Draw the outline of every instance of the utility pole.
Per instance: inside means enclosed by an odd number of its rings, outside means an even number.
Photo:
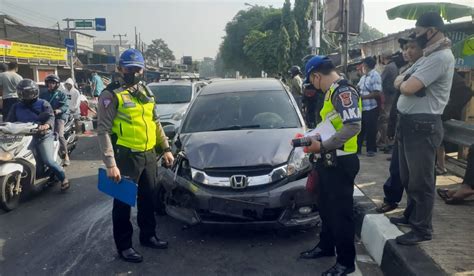
[[[74,65],[74,51],[68,49],[69,64],[70,66],[71,77],[75,82]],[[71,33],[70,22],[75,20],[73,19],[72,19],[67,18],[62,20],[67,22],[67,24],[68,38],[71,39]]]
[[[344,29],[342,49],[341,57],[342,59],[343,69],[344,75],[345,73],[347,77],[348,61],[348,53],[349,27],[349,0],[345,0],[343,1],[344,5],[344,9],[343,18]]]
[[[135,26],[135,49],[139,48],[138,47],[138,40],[137,33],[137,29]]]
[[[119,37],[119,46],[122,46],[122,37],[127,37],[127,36],[126,32],[125,34],[119,34],[113,35],[113,38],[118,37]]]
[[[140,52],[141,50],[142,45],[141,38],[141,32],[139,32],[138,37],[138,46],[137,48]]]
[[[313,43],[311,51],[313,55],[317,55],[320,42],[320,24],[318,20],[318,4],[319,0],[313,0],[313,11],[312,30],[312,37]]]

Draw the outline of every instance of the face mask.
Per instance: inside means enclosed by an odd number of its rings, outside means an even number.
[[[133,73],[125,73],[123,74],[123,78],[124,82],[128,85],[135,85],[139,83],[139,82],[143,80],[143,75],[137,72]]]
[[[417,43],[419,44],[422,49],[426,48],[426,47],[429,42],[438,32],[438,31],[434,34],[428,40],[428,36],[427,32],[428,32],[427,30],[424,34],[417,37],[416,38]]]

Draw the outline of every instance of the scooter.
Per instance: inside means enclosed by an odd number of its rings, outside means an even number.
[[[75,120],[72,114],[69,114],[68,118],[65,124],[64,131],[64,136],[67,142],[67,148],[68,154],[71,154],[72,152],[76,147],[78,139],[75,126]]]
[[[0,207],[6,211],[10,211],[16,208],[19,204],[20,200],[20,196],[26,192],[37,192],[47,185],[55,181],[51,176],[51,171],[45,165],[38,167],[33,149],[34,143],[33,135],[38,133],[38,125],[31,123],[2,123],[0,126]],[[60,164],[60,159],[58,154],[59,148],[59,143],[56,138],[53,144],[54,161]]]

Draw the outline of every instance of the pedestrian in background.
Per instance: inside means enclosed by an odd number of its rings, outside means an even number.
[[[301,111],[302,105],[302,101],[303,91],[302,93],[303,86],[303,82],[301,77],[302,73],[300,67],[295,65],[293,66],[292,66],[288,72],[290,74],[290,78],[288,82],[289,87],[292,94],[297,104]]]
[[[383,98],[383,107],[380,111],[379,121],[380,145],[384,147],[384,152],[389,153],[391,149],[391,143],[387,135],[387,130],[391,107],[397,92],[394,86],[394,82],[399,73],[398,68],[395,62],[392,58],[393,54],[392,51],[384,51],[382,55],[382,62],[385,66],[381,75]]]
[[[382,83],[380,74],[375,70],[376,60],[372,57],[368,57],[363,60],[362,69],[363,75],[358,84],[362,101],[362,128],[358,138],[358,151],[361,153],[363,142],[366,141],[367,152],[367,156],[373,157],[377,151],[376,138],[380,106],[379,101],[381,99]]]
[[[102,91],[105,87],[102,79],[97,73],[96,71],[93,71],[91,77],[91,88],[92,96],[97,100],[100,95]]]
[[[435,167],[436,151],[442,142],[443,130],[441,116],[448,102],[454,70],[454,58],[451,48],[451,42],[444,34],[444,22],[438,13],[430,12],[422,15],[417,19],[415,31],[417,41],[424,50],[424,55],[413,72],[406,75],[403,79],[395,81],[395,87],[400,89],[401,93],[397,106],[400,115],[398,136],[400,160],[400,174],[402,183],[407,193],[407,206],[403,216],[391,218],[390,221],[395,224],[406,224],[412,227],[411,231],[396,238],[397,243],[405,245],[413,245],[432,239],[432,216],[436,181],[435,176]]]
[[[19,102],[16,88],[17,86],[23,78],[17,73],[18,69],[18,64],[12,60],[7,67],[7,71],[0,73],[0,94],[2,97],[2,112],[3,120],[6,119],[12,106],[18,102]]]
[[[72,78],[68,78],[65,82],[64,86],[65,86],[64,92],[68,98],[69,102],[69,108],[70,114],[72,114],[75,121],[75,127],[77,132],[79,132],[79,120],[81,115],[80,114],[80,93],[75,87],[74,80],[73,82]]]

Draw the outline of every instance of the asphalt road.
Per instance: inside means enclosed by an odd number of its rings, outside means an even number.
[[[78,147],[72,155],[72,165],[66,169],[72,184],[71,189],[65,194],[59,193],[59,187],[52,187],[24,200],[17,210],[7,213],[0,211],[0,275],[181,275],[319,275],[334,264],[335,258],[309,261],[297,259],[299,252],[314,246],[317,242],[318,229],[292,231],[254,228],[197,226],[192,228],[184,228],[182,224],[168,217],[158,217],[158,236],[171,242],[168,250],[155,250],[141,247],[137,241],[138,231],[134,214],[134,225],[135,229],[134,242],[135,248],[144,255],[144,262],[140,264],[125,263],[118,258],[113,243],[111,214],[112,200],[97,190],[97,168],[103,165],[99,158],[97,141],[95,137],[81,137]],[[368,256],[361,244],[357,244],[358,270],[354,275],[382,275],[379,269]]]

